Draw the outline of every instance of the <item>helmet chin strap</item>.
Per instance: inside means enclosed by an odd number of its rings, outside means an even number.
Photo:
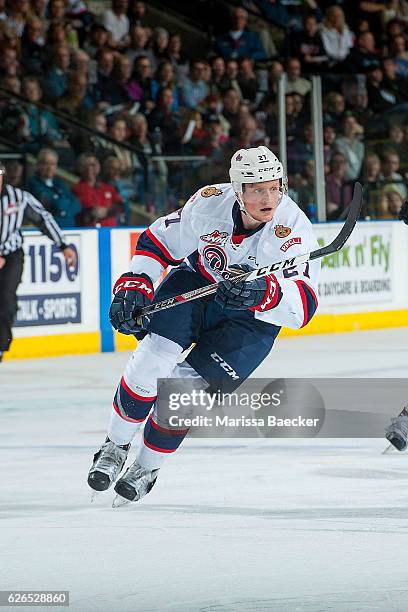
[[[245,206],[244,202],[242,198],[242,193],[236,192],[235,192],[238,202],[240,210],[243,214],[245,214],[248,219],[256,223],[260,223],[259,221],[250,215]]]

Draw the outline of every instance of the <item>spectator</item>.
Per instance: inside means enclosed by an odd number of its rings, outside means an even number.
[[[0,57],[0,72],[1,76],[17,76],[20,72],[20,64],[18,58],[18,54],[15,48],[7,47],[2,50]]]
[[[109,32],[105,26],[101,23],[94,22],[91,26],[89,34],[84,44],[83,48],[88,54],[92,59],[96,59],[100,50],[106,48],[108,44],[109,36]]]
[[[50,0],[48,4],[47,11],[47,15],[50,22],[56,21],[61,22],[65,21],[66,11],[66,4],[64,0]]]
[[[335,152],[332,156],[329,165],[330,171],[326,178],[327,219],[332,220],[339,219],[344,211],[345,207],[352,197],[352,189],[351,184],[347,182],[346,177],[347,160],[343,154],[339,152]]]
[[[397,75],[397,66],[394,59],[386,57],[382,59],[383,78],[383,82],[388,91],[392,92],[395,96],[397,105],[401,104],[408,103],[408,78]],[[406,105],[402,110],[406,113],[408,109]],[[398,112],[398,108],[394,109]]]
[[[114,53],[108,49],[101,49],[97,56],[97,68],[96,83],[94,87],[94,97],[97,102],[105,102],[108,104],[110,99],[111,93],[115,85],[114,76]]]
[[[369,107],[377,114],[382,114],[388,111],[393,111],[397,101],[395,94],[387,87],[383,83],[383,71],[378,67],[372,67],[369,71],[367,77],[367,91]]]
[[[139,113],[131,117],[131,128],[132,134],[130,139],[131,145],[138,150],[138,164],[135,163],[135,174],[134,176],[137,181],[137,190],[139,200],[145,204],[147,211],[152,212],[163,212],[166,205],[166,192],[168,187],[167,180],[168,173],[166,163],[161,160],[154,161],[150,159],[152,155],[161,155],[161,145],[156,135],[162,136],[159,132],[149,135],[148,130],[148,124],[146,118],[143,114]]]
[[[360,34],[357,38],[357,42],[356,46],[352,48],[347,59],[347,70],[351,73],[364,73],[371,68],[379,67],[379,61],[378,54],[375,47],[375,39],[372,33],[368,31]]]
[[[46,22],[47,2],[47,0],[31,0],[32,11],[34,16],[38,17],[44,24]],[[6,5],[5,4],[4,0],[3,1],[3,5]],[[1,1],[0,3],[0,11],[1,9]]]
[[[245,149],[258,146],[262,143],[257,140],[257,123],[254,117],[250,115],[241,120],[239,126],[238,139],[232,142],[231,145],[232,149],[235,151],[242,148]]]
[[[44,52],[43,48],[44,40],[42,35],[43,33],[43,26],[41,21],[36,17],[32,17],[27,20],[21,40],[21,63],[26,73],[30,75],[43,75],[43,70]]]
[[[58,143],[61,147],[65,144],[61,135],[58,124],[55,118],[49,111],[40,109],[37,105],[42,100],[42,91],[38,80],[34,77],[24,77],[22,84],[22,96],[26,98],[29,102],[22,112],[22,121],[19,131],[19,136],[25,144],[24,147],[26,151],[35,152],[39,150],[43,145],[54,146]]]
[[[324,151],[324,156],[325,174],[327,174],[330,170],[329,166],[331,158],[334,152],[334,145],[336,138],[336,131],[333,125],[329,124],[325,124],[323,131]]]
[[[73,72],[69,75],[67,92],[62,96],[57,99],[56,104],[57,109],[68,115],[81,119],[86,120],[86,112],[95,108],[95,102],[92,96],[88,90],[88,83],[85,75]]]
[[[299,206],[304,212],[315,220],[316,212],[315,175],[315,167],[314,160],[308,160],[305,164],[301,175],[296,177],[297,202]]]
[[[347,101],[352,114],[356,117],[357,121],[364,129],[372,124],[374,115],[373,110],[368,105],[368,96],[366,87],[359,84],[356,86],[349,89]]]
[[[6,174],[8,181],[8,183],[14,187],[23,187],[24,167],[20,160],[14,159],[16,160],[10,160],[5,162]]]
[[[276,60],[271,63],[268,73],[268,99],[276,99],[277,94],[278,90],[278,84],[282,74],[284,73],[284,67],[282,63]]]
[[[43,80],[43,90],[48,100],[53,101],[64,94],[67,90],[70,61],[70,53],[68,45],[59,45],[54,51],[54,59],[53,64]]]
[[[301,137],[294,139],[288,143],[287,153],[288,165],[288,171],[291,175],[296,174],[302,174],[304,170],[305,165],[308,161],[313,159],[313,134],[312,125],[309,123],[305,123]]]
[[[127,57],[129,58],[133,65],[136,58],[142,56],[147,57],[152,66],[155,60],[153,52],[148,48],[148,35],[146,29],[138,25],[133,25],[130,31],[130,44],[128,49],[126,52]]]
[[[246,10],[240,7],[233,9],[231,21],[232,25],[231,29],[217,38],[216,43],[216,51],[225,59],[239,59],[245,57],[250,57],[254,60],[266,60],[266,55],[259,38],[256,32],[252,32],[247,28],[248,20],[248,15]]]
[[[116,141],[117,144],[111,144],[110,146],[115,155],[121,161],[121,171],[129,177],[132,173],[132,169],[134,164],[134,156],[130,150],[122,146],[123,143],[128,144],[127,140],[128,138],[128,130],[126,122],[122,117],[116,117],[113,122],[109,130],[109,134],[112,139]]]
[[[152,66],[153,70],[156,70],[159,64],[166,59],[168,59],[167,49],[169,41],[169,34],[166,29],[161,27],[156,27],[153,32],[152,45],[153,59]]]
[[[224,59],[220,56],[215,56],[211,61],[211,68],[212,76],[210,86],[212,93],[222,94],[224,91],[230,87],[230,82],[226,74],[226,64]]]
[[[388,131],[388,137],[383,146],[384,146],[385,150],[393,149],[397,152],[399,156],[403,155],[404,149],[404,133],[403,128],[401,124],[392,122],[389,126]]]
[[[183,55],[182,50],[182,42],[181,37],[177,34],[171,34],[169,40],[167,51],[167,56],[173,65],[175,71],[176,77],[178,82],[187,75],[188,69],[188,65]]]
[[[128,17],[131,25],[142,25],[146,17],[147,10],[146,9],[146,3],[142,1],[134,0],[130,0],[129,4],[128,13]]]
[[[200,60],[196,60],[191,63],[189,75],[183,82],[180,89],[181,97],[181,102],[183,106],[189,109],[196,109],[205,99],[208,93],[208,87],[203,78],[205,67],[204,62]]]
[[[386,185],[383,190],[383,196],[381,204],[380,213],[377,218],[384,219],[394,219],[396,220],[400,217],[398,216],[404,201],[399,190],[393,185]]]
[[[258,84],[256,75],[254,69],[254,61],[250,58],[242,58],[239,63],[238,84],[243,98],[254,104],[256,100],[258,88]]]
[[[235,89],[231,88],[224,93],[223,100],[223,106],[222,115],[224,119],[228,122],[229,126],[228,132],[230,137],[238,137],[239,129],[240,96]]]
[[[311,86],[310,82],[308,80],[301,77],[301,66],[300,61],[296,58],[288,58],[286,66],[287,72],[287,76],[286,93],[290,94],[292,93],[296,93],[302,96],[306,95],[310,92]]]
[[[340,131],[342,123],[344,118],[345,108],[345,100],[343,95],[337,92],[333,91],[328,93],[325,97],[323,101],[323,119],[325,123],[329,123],[335,127],[336,131]]]
[[[54,47],[67,44],[67,39],[66,26],[64,21],[52,21],[49,26],[46,35],[45,43],[44,47],[44,51],[46,59],[45,61],[49,59],[51,62],[53,59],[53,53]]]
[[[316,17],[310,13],[304,19],[304,31],[297,34],[294,40],[292,57],[298,57],[302,65],[303,72],[308,73],[315,73],[327,68],[328,59],[323,44]]]
[[[365,209],[365,214],[370,218],[376,218],[378,215],[380,210],[382,195],[382,191],[380,179],[381,163],[379,156],[374,152],[368,152],[364,159],[360,179],[363,184],[365,191],[365,200],[366,204]]]
[[[90,59],[89,55],[82,49],[77,49],[74,53],[73,57],[74,71],[83,76],[87,79],[88,85],[90,87],[96,85],[96,61]]]
[[[307,113],[306,114],[305,102],[305,98],[301,95],[297,93],[291,93],[292,97],[294,106],[294,116],[297,122],[302,125],[305,122]]]
[[[124,177],[121,163],[118,157],[110,156],[105,159],[103,166],[103,178],[106,183],[116,189],[122,201],[124,210],[124,214],[119,217],[120,225],[128,225],[130,218],[130,207],[129,198],[135,198],[135,191],[134,182]]]
[[[23,33],[27,21],[30,16],[30,4],[29,0],[14,0],[8,3],[6,24],[12,28],[20,39]]]
[[[207,137],[200,146],[197,151],[197,155],[204,155],[215,160],[222,161],[225,156],[225,147],[228,142],[228,137],[223,132],[221,121],[218,115],[213,115],[208,118],[205,127]]]
[[[198,111],[191,111],[185,115],[184,120],[181,122],[180,127],[181,144],[183,145],[183,153],[192,154],[196,154],[199,147],[201,147],[206,139],[207,134],[203,126],[203,119],[201,113]]]
[[[361,140],[362,132],[362,128],[357,122],[355,116],[350,113],[347,113],[343,120],[342,126],[343,130],[343,136],[338,137],[335,142],[335,149],[344,155],[347,162],[346,173],[346,180],[356,180],[360,173],[364,156],[365,147]]]
[[[228,80],[228,87],[224,89],[223,93],[224,93],[231,88],[236,90],[239,95],[240,99],[242,98],[242,93],[238,83],[239,67],[238,63],[235,59],[231,59],[226,61],[226,76]]]
[[[148,120],[150,132],[155,132],[161,135],[161,141],[164,155],[180,154],[180,136],[179,132],[180,120],[179,114],[172,111],[173,101],[173,94],[170,88],[166,87],[158,91],[157,95],[156,106],[149,115]]]
[[[129,31],[130,24],[127,16],[128,0],[112,0],[111,5],[111,9],[106,10],[103,14],[102,20],[104,25],[110,34],[109,39],[109,44],[113,49],[122,50],[127,48],[130,42]]]
[[[390,47],[390,54],[393,58],[395,62],[396,68],[396,75],[406,78],[408,77],[408,52],[406,46],[407,45],[405,37],[403,34],[396,36],[392,39]]]
[[[176,81],[173,64],[168,60],[164,60],[159,65],[156,72],[155,77],[152,83],[152,89],[153,99],[156,100],[158,91],[164,87],[167,87],[171,89],[173,94],[173,103],[172,112],[178,112],[179,108],[178,90],[176,86]]]
[[[96,157],[92,154],[84,153],[78,160],[78,169],[81,180],[71,189],[81,203],[81,211],[78,217],[78,225],[82,226],[111,227],[116,227],[120,216],[123,212],[123,203],[116,189],[112,186],[98,180],[100,172],[100,164]]]
[[[321,35],[324,48],[329,60],[329,66],[330,68],[345,60],[354,44],[353,35],[345,21],[344,13],[341,7],[336,5],[332,5],[327,9],[326,14],[325,23]]]
[[[153,88],[152,81],[153,83],[152,75],[151,62],[147,56],[138,56],[135,61],[132,74],[132,78],[138,83],[142,90],[142,101],[144,109],[148,111],[154,107],[153,98]]]
[[[131,102],[141,102],[143,95],[142,88],[132,76],[132,69],[130,61],[128,57],[124,55],[118,55],[115,60],[114,81],[115,85],[110,94],[108,99],[104,100],[115,106],[120,105],[129,107]]]
[[[64,181],[56,176],[58,165],[58,154],[54,150],[47,148],[39,150],[38,159],[37,171],[31,179],[29,183],[29,189],[33,194],[37,198],[42,202],[44,206],[53,216],[61,228],[71,228],[75,226],[75,217],[80,211],[80,203],[73,193],[69,190]]]
[[[393,149],[389,149],[384,152],[382,161],[381,170],[379,177],[384,184],[392,184],[395,189],[399,191],[404,202],[407,198],[407,188],[402,175],[398,172],[400,165],[400,160],[397,152]]]

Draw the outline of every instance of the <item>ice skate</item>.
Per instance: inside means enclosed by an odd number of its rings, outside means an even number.
[[[392,422],[386,429],[386,437],[389,442],[399,451],[406,451],[408,444],[408,412],[406,407],[401,412],[396,418],[392,418]]]
[[[93,464],[88,475],[88,484],[94,491],[99,492],[107,490],[119,475],[125,463],[130,445],[119,446],[107,439],[98,452],[94,456]],[[94,494],[92,500],[94,499]]]
[[[159,469],[151,470],[142,467],[135,461],[126,471],[125,473],[117,482],[114,489],[117,494],[113,502],[113,507],[121,506],[131,502],[138,501],[148,493],[149,493],[156,481]]]

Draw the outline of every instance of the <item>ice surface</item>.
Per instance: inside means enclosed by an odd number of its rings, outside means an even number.
[[[408,486],[407,454],[381,455],[385,440],[369,440],[188,440],[163,468],[153,492],[138,504],[112,510],[110,491],[91,505],[86,479],[92,455],[103,439],[113,391],[128,355],[123,353],[8,362],[1,364],[0,375],[0,474],[0,589],[70,590],[70,611],[128,611],[221,612],[270,610],[277,611],[343,611],[407,610]],[[256,374],[262,376],[331,376],[406,377],[408,366],[408,329],[282,339]]]

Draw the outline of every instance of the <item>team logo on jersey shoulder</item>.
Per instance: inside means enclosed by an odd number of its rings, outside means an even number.
[[[280,248],[283,252],[285,252],[292,246],[296,244],[301,244],[301,237],[292,237],[284,243],[282,245]]]
[[[201,191],[201,196],[206,198],[214,196],[218,196],[222,194],[222,190],[219,189],[214,186],[210,186],[205,188]]]
[[[226,232],[221,232],[218,230],[214,230],[214,231],[208,234],[200,236],[200,239],[211,244],[214,244],[219,245],[224,244],[229,234]]]
[[[286,238],[291,232],[292,231],[291,228],[282,225],[278,225],[274,227],[275,231],[275,235],[279,238]]]

